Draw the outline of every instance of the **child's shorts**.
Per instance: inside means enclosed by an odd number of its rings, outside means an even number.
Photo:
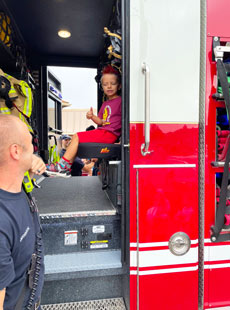
[[[79,143],[106,143],[110,144],[115,143],[118,138],[117,136],[110,132],[106,130],[102,129],[95,129],[95,130],[80,132],[77,133],[79,138]]]

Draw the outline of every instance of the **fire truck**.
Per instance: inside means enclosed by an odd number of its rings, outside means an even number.
[[[46,163],[49,159],[48,146],[50,134],[62,134],[61,109],[61,83],[49,70],[48,66],[96,68],[99,72],[105,62],[118,66],[122,74],[122,135],[120,144],[108,145],[80,145],[78,155],[83,158],[98,157],[101,174],[95,177],[45,178],[34,192],[40,212],[45,250],[45,282],[42,295],[42,309],[84,309],[177,310],[230,309],[230,296],[227,279],[230,274],[230,228],[228,175],[229,165],[229,87],[228,83],[230,55],[230,4],[228,0],[161,0],[93,0],[45,0],[28,1],[0,0],[1,31],[0,36],[0,66],[3,71],[20,79],[24,79],[33,86],[34,102],[31,122],[36,130],[39,141],[38,153]],[[54,107],[53,125],[51,127],[48,111],[50,104]],[[98,85],[98,110],[103,100],[103,93]],[[61,38],[56,34],[64,29],[66,38]]]

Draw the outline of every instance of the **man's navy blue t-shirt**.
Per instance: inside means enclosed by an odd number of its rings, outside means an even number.
[[[11,193],[0,189],[0,290],[6,288],[6,293],[4,303],[4,310],[13,310],[24,286],[27,272],[29,266],[31,261],[31,257],[35,249],[36,232],[37,233],[34,223],[36,219],[36,215],[31,213],[28,201],[24,192],[16,193]],[[39,279],[39,283],[34,301],[35,303],[40,296],[43,284],[44,274],[44,264],[42,260],[42,264]],[[26,291],[24,303],[25,305],[27,303],[30,293],[29,287]]]

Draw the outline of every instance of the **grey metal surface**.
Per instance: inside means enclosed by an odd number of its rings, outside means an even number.
[[[225,163],[226,162],[212,162],[212,164],[211,162],[212,166],[217,167],[224,167]]]
[[[57,273],[71,272],[89,270],[95,270],[113,268],[122,268],[121,259],[121,250],[113,250],[109,251],[78,253],[74,253],[54,255],[45,255],[45,269],[46,274]]]
[[[126,308],[124,302],[122,298],[114,298],[112,299],[106,299],[89,301],[85,301],[69,303],[56,304],[46,305],[41,306],[42,310],[126,310]]]
[[[42,305],[55,304],[68,303],[86,301],[96,300],[100,299],[117,298],[123,297],[123,275],[121,274],[118,275],[94,276],[94,272],[92,272],[92,277],[83,278],[78,278],[76,277],[72,279],[61,279],[53,281],[45,281],[42,293],[41,302]]]
[[[109,161],[108,174],[107,176],[109,185],[106,189],[106,193],[107,193],[109,198],[113,204],[117,208],[118,212],[120,212],[121,202],[122,204],[121,187],[121,161]]]
[[[120,228],[121,224],[120,219],[118,215],[114,215],[110,216],[106,215],[107,216],[91,216],[85,217],[85,216],[65,218],[60,219],[55,218],[45,219],[41,219],[41,222],[43,230],[43,236],[45,252],[45,255],[50,255],[65,254],[74,252],[99,251],[104,250],[119,249],[121,246],[121,241]],[[65,236],[68,231],[77,231],[76,241],[75,244],[67,245],[65,243]],[[96,250],[92,245],[93,241],[97,241],[100,244],[99,240],[107,240],[104,248],[102,243]],[[102,232],[94,230],[98,226],[102,228]]]
[[[67,217],[77,213],[85,215],[96,214],[100,215],[107,212],[110,214],[116,214],[115,209],[110,201],[103,191],[101,183],[98,177],[72,177],[68,179],[58,178],[50,178],[45,179],[41,184],[41,189],[35,189],[33,193],[37,202],[37,203],[41,217],[50,214],[54,216],[58,214],[62,214]]]
[[[144,123],[145,129],[145,143],[141,145],[141,152],[142,156],[147,156],[145,155],[150,154],[149,150],[150,140],[150,71],[149,66],[145,63],[143,63],[142,68],[142,72],[145,76],[145,119]]]
[[[199,261],[199,283],[198,302],[198,306],[199,310],[203,310],[204,300],[204,232],[205,210],[205,96],[206,74],[206,0],[201,0],[200,3],[200,78],[199,101],[199,247],[198,251]]]

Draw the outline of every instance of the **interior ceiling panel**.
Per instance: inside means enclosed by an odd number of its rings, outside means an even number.
[[[18,1],[12,0],[4,0],[24,40],[26,45],[34,55],[42,55],[48,57],[52,56],[73,57],[99,57],[104,45],[103,30],[105,26],[108,26],[112,12],[112,8],[114,0],[29,0],[22,0]],[[63,28],[71,31],[71,37],[67,39],[60,38],[56,33]]]

